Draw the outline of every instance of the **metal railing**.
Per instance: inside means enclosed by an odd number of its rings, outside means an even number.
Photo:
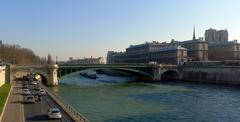
[[[89,122],[85,117],[72,107],[68,104],[61,98],[50,90],[50,89],[46,87],[42,84],[41,83],[41,87],[43,87],[51,98],[54,99],[57,104],[62,107],[63,111],[64,109],[66,113],[70,115],[68,116],[71,116],[73,120],[80,122]],[[68,110],[65,110],[66,109]]]

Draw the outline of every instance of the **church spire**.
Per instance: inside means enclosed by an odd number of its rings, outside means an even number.
[[[195,33],[195,26],[194,24],[193,31],[193,40],[196,40]]]

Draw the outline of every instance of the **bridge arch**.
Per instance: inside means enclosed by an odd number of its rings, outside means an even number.
[[[33,72],[40,75],[44,83],[49,86],[53,86],[58,85],[57,74],[58,65],[54,64],[50,64],[52,65],[32,65],[28,66],[16,65],[7,65],[7,70],[6,74],[7,78],[7,82],[12,83],[12,81],[25,75],[29,74]]]
[[[116,70],[125,71],[138,74],[146,77],[150,77],[150,78],[154,76],[150,73],[145,72],[140,70],[128,68],[109,68],[99,67],[97,68],[90,68],[86,69],[74,70],[71,71],[66,73],[66,71],[64,74],[64,71],[61,71],[61,68],[59,69],[60,77],[66,77],[70,75],[79,73],[84,72],[91,71],[102,70],[107,69]]]
[[[15,80],[16,78],[20,78],[27,75],[31,73],[32,72],[28,69],[21,69],[17,70],[13,70],[12,73],[12,77],[11,75],[12,78],[11,79]],[[42,79],[42,81],[44,84],[48,84],[46,83],[49,82],[49,77],[47,73],[45,72],[47,71],[38,70],[34,70],[35,73],[40,75]]]
[[[161,73],[161,80],[180,80],[182,76],[182,75],[178,70],[174,69],[168,69],[170,70],[166,70]]]

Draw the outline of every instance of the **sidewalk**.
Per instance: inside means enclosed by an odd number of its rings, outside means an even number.
[[[12,87],[13,87],[8,100],[6,106],[6,108],[3,114],[2,122],[23,122],[25,121],[24,114],[23,101],[23,96],[21,95],[22,91],[22,84],[19,82],[14,82]]]

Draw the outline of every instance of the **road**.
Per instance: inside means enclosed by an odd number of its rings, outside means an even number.
[[[42,121],[65,122],[70,122],[74,121],[56,104],[47,94],[46,96],[42,96],[42,100],[41,101],[35,100],[37,101],[33,104],[24,104],[24,110],[25,120],[26,122],[37,121]],[[47,115],[48,109],[52,107],[57,107],[61,110],[62,114],[62,118],[60,119],[50,120]],[[35,90],[35,86],[33,85],[29,85],[30,93],[37,96],[38,90]]]

